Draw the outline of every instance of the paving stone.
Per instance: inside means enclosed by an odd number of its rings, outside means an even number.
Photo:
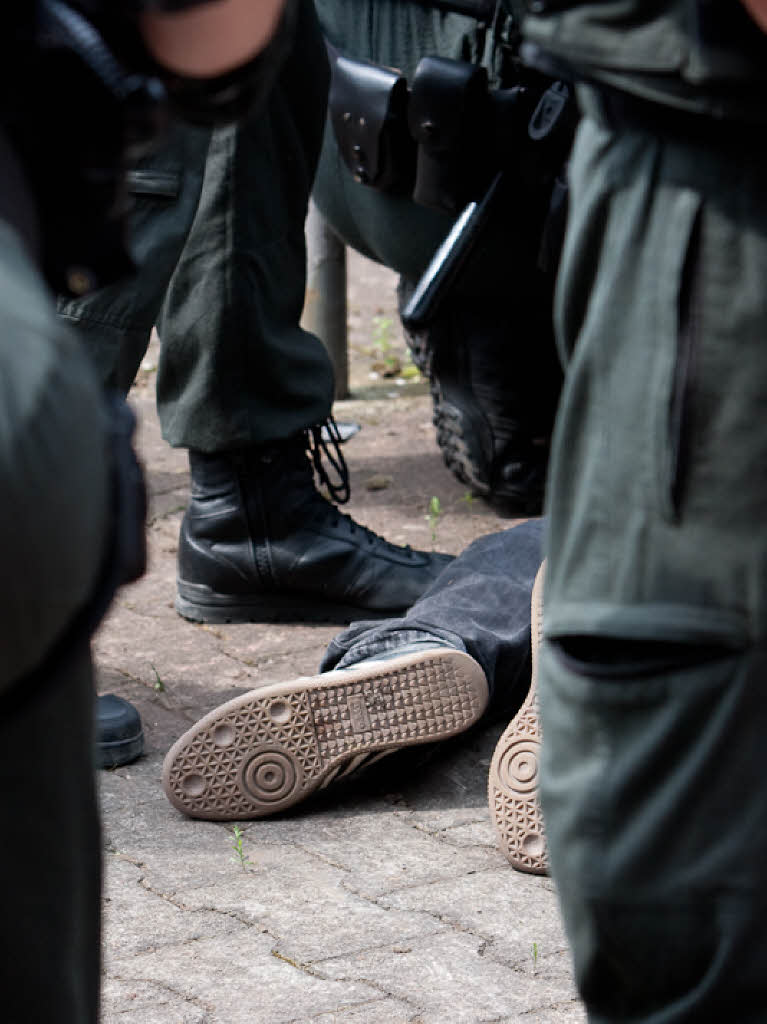
[[[132,812],[127,808],[106,819],[108,843],[111,850],[123,858],[141,866],[153,888],[168,896],[173,896],[177,891],[227,880],[236,874],[236,865],[232,863],[233,837],[231,826],[225,823],[193,822],[176,815],[170,815],[172,810],[162,796],[158,801],[143,803]]]
[[[506,1016],[502,1018],[483,1018],[475,1017],[470,1014],[460,1019],[460,1024],[587,1024],[586,1014],[578,1000],[555,1001],[552,1005],[536,1005],[527,1010],[515,1012],[512,1016]],[[445,1024],[445,1019],[438,1014],[425,1013],[414,1018],[414,1024]],[[396,1021],[391,1024],[400,1024]]]
[[[346,1010],[342,1009],[330,1013],[313,1016],[302,1021],[296,1021],[295,1024],[406,1024],[420,1024],[422,1018],[413,1012],[412,1008],[398,1001],[385,998]]]
[[[539,964],[544,956],[567,948],[553,888],[547,879],[520,873],[507,864],[497,869],[473,873],[462,877],[388,893],[379,899],[379,903],[392,908],[425,910],[463,931],[470,931],[492,942],[493,954],[513,966],[527,966],[535,943]]]
[[[152,983],[183,993],[192,1003],[209,1008],[208,1020],[222,1024],[286,1024],[309,1016],[366,1003],[382,996],[375,986],[359,981],[328,978],[310,966],[289,960],[275,950],[273,938],[253,928],[236,934],[167,947],[157,954],[142,954],[120,962],[118,975],[124,984],[132,980]]]
[[[104,665],[117,664],[128,677],[142,681],[153,694],[158,674],[166,693],[182,701],[189,691],[183,687],[184,681],[198,689],[203,681],[214,680],[219,687],[222,677],[228,681],[249,675],[248,666],[237,661],[236,656],[225,650],[216,631],[194,628],[174,613],[170,616],[146,614],[144,608],[128,607],[124,600],[115,607],[108,625],[109,629],[103,629],[96,638],[94,649],[96,658]],[[256,682],[242,681],[241,689],[251,688]]]
[[[363,895],[374,896],[401,888],[408,888],[426,883],[459,877],[468,872],[482,870],[495,862],[495,851],[484,848],[458,848],[404,822],[378,803],[372,803],[362,815],[346,814],[329,815],[318,829],[306,833],[300,840],[302,847],[331,862],[346,868],[350,873],[349,887]]]
[[[247,926],[223,910],[193,910],[177,905],[145,886],[145,872],[140,868],[115,856],[107,856],[105,862],[104,925],[112,938],[105,959],[107,970],[119,971],[119,962],[138,953],[153,951],[160,957],[165,946],[188,942],[201,938],[243,931]]]
[[[539,1005],[551,1005],[552,982],[547,978],[536,992],[535,979],[484,956],[485,943],[479,936],[449,931],[425,939],[413,945],[403,944],[398,947],[322,962],[316,965],[327,976],[373,984],[394,998],[415,1006],[418,1012],[449,1022],[490,1021],[527,1012]]]
[[[497,848],[496,834],[488,811],[480,820],[472,821],[452,827],[446,827],[440,836],[446,841],[457,846],[483,846],[498,853],[498,864],[507,864],[506,860]]]
[[[178,896],[188,908],[214,907],[254,921],[268,929],[278,942],[279,949],[293,960],[312,961],[400,942],[414,942],[445,928],[434,915],[419,912],[417,907],[405,911],[381,906],[348,890],[345,885],[347,873],[319,862],[296,848],[271,851],[271,858],[267,860],[264,851],[244,844],[254,869],[239,874],[233,881],[178,892]]]
[[[479,936],[486,940],[482,956],[509,966],[520,976],[518,984],[532,995],[545,986],[547,997],[555,996],[558,1000],[575,998],[569,953],[551,882],[537,877],[520,874],[508,866],[500,870],[478,873],[455,881],[401,891],[383,897],[378,901],[386,906],[430,912],[446,926]]]
[[[427,832],[444,835],[448,829],[488,822],[487,781],[490,760],[501,729],[494,728],[466,738],[456,737],[445,751],[437,749],[433,756],[423,764],[413,778],[400,780],[397,790],[390,794],[393,807],[404,821]],[[386,768],[382,763],[382,775]]]
[[[210,1024],[210,1013],[207,1007],[195,1005],[186,998],[182,992],[172,991],[162,986],[140,981],[125,981],[117,977],[105,976],[102,988],[102,1024],[172,1024]]]
[[[160,786],[161,764],[159,757],[145,757],[134,763],[117,769],[99,772],[97,777],[103,817],[112,833],[119,833],[124,823],[124,815],[148,803],[158,804],[155,814],[167,804]]]

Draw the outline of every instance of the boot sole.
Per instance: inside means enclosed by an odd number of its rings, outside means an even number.
[[[541,513],[542,503],[542,492],[514,488],[507,484],[491,483],[488,461],[482,449],[481,435],[487,429],[476,415],[458,405],[455,400],[438,397],[434,399],[433,420],[436,427],[436,439],[446,465],[459,481],[470,487],[475,495],[482,497],[500,516],[537,515]]]
[[[476,419],[455,404],[442,398],[436,398],[434,402],[433,421],[436,428],[437,442],[447,466],[461,482],[471,487],[475,493],[483,497],[489,496],[491,490],[486,458],[476,450],[482,446],[477,437],[482,428],[475,421]]]
[[[469,655],[450,649],[436,649],[430,652],[413,653],[383,662],[369,662],[350,669],[258,688],[230,701],[205,716],[175,743],[165,758],[162,785],[170,802],[187,816],[211,820],[244,820],[268,816],[292,807],[372,756],[403,747],[446,739],[467,729],[480,718],[488,702],[487,682],[481,668]]]
[[[462,387],[455,373],[435,371],[435,351],[429,336],[429,328],[413,331],[403,327],[406,341],[415,364],[423,376],[429,381],[437,443],[446,466],[460,482],[470,487],[474,494],[484,499],[499,516],[541,515],[543,500],[543,488],[514,487],[507,481],[492,479],[493,439],[488,423],[473,398],[472,392]],[[410,292],[398,289],[399,304],[401,310]]]
[[[491,497],[491,487],[487,453],[492,447],[492,438],[483,417],[472,407],[465,408],[444,394],[443,390],[448,387],[452,393],[456,390],[450,383],[434,373],[434,359],[428,329],[412,332],[405,329],[406,340],[416,366],[429,381],[433,410],[433,423],[436,429],[436,439],[446,466],[458,480],[471,488],[473,493],[487,499]]]
[[[404,608],[376,609],[338,603],[313,595],[269,593],[247,600],[217,593],[204,585],[178,580],[175,608],[179,615],[191,622],[214,624],[261,623],[322,623],[345,625],[355,620],[384,618],[402,614]]]
[[[500,737],[491,762],[488,784],[489,805],[500,849],[516,870],[533,874],[549,874],[548,855],[542,814],[538,795],[541,736],[537,691],[538,653],[542,637],[543,609],[542,596],[544,572],[543,566],[536,577],[531,602],[532,677],[528,695],[511,723]]]
[[[110,742],[96,742],[96,767],[107,769],[116,768],[131,763],[136,760],[144,753],[144,737],[143,730],[133,736]]]

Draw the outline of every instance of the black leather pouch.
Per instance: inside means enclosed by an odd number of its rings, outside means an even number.
[[[463,208],[467,202],[482,195],[494,173],[493,148],[487,74],[484,68],[470,63],[437,57],[426,57],[420,61],[413,80],[408,115],[411,134],[418,144],[417,168],[413,199],[427,206],[454,212]]]
[[[397,71],[339,56],[334,60],[329,100],[330,115],[340,152],[356,181],[389,192],[409,192],[412,188],[415,166],[415,145],[408,131],[407,116],[408,93],[406,80]]]

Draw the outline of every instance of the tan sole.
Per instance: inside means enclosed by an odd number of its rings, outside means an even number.
[[[175,807],[189,816],[213,820],[240,820],[265,817],[293,806],[373,755],[387,753],[402,747],[445,739],[469,728],[484,712],[488,699],[487,681],[479,665],[468,655],[449,648],[434,648],[385,661],[363,663],[346,671],[328,673],[253,690],[222,705],[201,719],[174,744],[164,761],[163,784],[167,797]]]
[[[542,598],[544,571],[543,565],[537,575],[532,594],[531,621],[532,678],[528,695],[511,723],[500,737],[491,762],[488,785],[489,806],[500,848],[514,868],[522,872],[537,874],[548,874],[548,856],[542,815],[538,795],[538,781],[541,734],[538,711],[537,688],[538,654],[542,638],[543,612]]]

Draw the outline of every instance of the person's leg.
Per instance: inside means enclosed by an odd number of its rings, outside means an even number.
[[[330,412],[333,388],[332,366],[321,342],[298,326],[305,292],[304,221],[324,125],[328,73],[325,48],[311,3],[302,5],[293,47],[264,109],[240,125],[217,130],[213,137],[197,216],[167,295],[159,325],[161,352],[158,379],[158,404],[164,435],[171,444],[189,448],[193,495],[180,532],[177,610],[191,620],[208,622],[292,620],[344,622],[361,615],[391,613],[411,604],[447,562],[446,556],[395,547],[339,514],[317,491],[306,447]]]
[[[532,227],[526,221],[540,207],[542,191],[526,180],[518,152],[519,169],[511,160],[508,178],[521,171],[509,197],[495,212],[492,225],[472,257],[470,268],[453,288],[429,327],[405,332],[415,363],[431,384],[437,440],[447,465],[474,493],[487,498],[502,515],[540,512],[553,418],[561,383],[550,318],[555,257],[546,270],[541,269],[541,216],[537,212]],[[385,193],[358,182],[344,162],[329,118],[312,197],[331,226],[348,245],[400,273],[399,302],[402,310],[431,259],[451,228],[457,213],[420,205],[406,195]],[[344,56],[400,69],[410,81],[421,57],[428,55],[484,63],[493,86],[517,84],[508,75],[512,64],[501,59],[509,44],[490,46],[490,35],[472,18],[390,0],[316,0],[320,21],[330,43]]]
[[[530,589],[540,562],[541,521],[532,521],[476,541],[440,574],[432,586],[403,617],[379,622],[356,622],[331,643],[318,675],[264,687],[228,702],[206,716],[176,742],[165,760],[164,787],[171,802],[186,814],[203,818],[261,817],[294,806],[319,789],[385,755],[417,746],[433,745],[469,728],[482,717],[514,714],[530,683]]]
[[[594,1023],[628,1019],[638,1022],[762,1021],[767,1013],[764,865],[767,854],[767,797],[761,773],[767,720],[763,691],[766,663],[767,543],[763,525],[767,496],[767,423],[765,419],[767,230],[763,161],[718,148],[655,139],[640,132],[615,134],[601,124],[587,95],[587,118],[577,140],[572,170],[572,208],[557,306],[560,341],[570,360],[555,437],[540,687],[543,745],[541,792],[554,874],[574,955],[577,982]]]
[[[129,174],[129,187],[133,204],[129,226],[130,250],[137,270],[130,278],[96,291],[81,299],[59,299],[58,311],[84,344],[105,387],[127,394],[147,348],[151,331],[157,320],[166,291],[192,225],[200,194],[210,136],[209,130],[178,123],[158,148]]]
[[[0,782],[6,826],[0,864],[7,883],[0,939],[0,979],[3,983],[4,1018],[9,1021],[48,1021],[52,1024],[97,1024],[100,966],[100,921],[101,845],[94,775],[93,738],[93,671],[86,641],[59,663],[47,665],[44,671],[12,680],[8,694],[0,698]]]
[[[546,566],[542,563],[532,587],[530,624],[531,658],[531,680],[525,699],[498,740],[491,760],[488,779],[488,803],[500,850],[515,869],[526,873],[547,874],[549,870],[548,850],[539,792],[540,780],[541,732],[538,702],[538,681],[543,620],[542,595]]]
[[[128,225],[131,253],[136,271],[129,277],[79,299],[58,298],[58,313],[84,346],[105,389],[126,396],[135,378],[161,308],[163,299],[189,232],[197,209],[210,139],[210,130],[179,122],[170,127],[167,138],[127,175],[133,205]],[[143,729],[138,711],[124,699],[106,693],[97,699],[96,724],[98,765],[112,768],[136,759],[143,750]]]
[[[111,528],[108,425],[97,381],[85,355],[56,319],[54,309],[18,237],[4,224],[0,225],[0,315],[3,327],[0,337],[0,483],[3,499],[0,515],[0,540],[6,584],[0,598],[0,783],[5,824],[0,853],[0,869],[6,882],[0,939],[0,969],[4,1019],[71,1024],[95,1024],[98,1018],[100,861],[100,842],[93,767],[93,689],[88,637],[99,603],[93,601],[103,578]]]
[[[306,260],[304,226],[324,121],[328,77],[327,60],[311,3],[303,4],[293,46],[265,106],[241,123],[215,129],[205,170],[204,185],[194,223],[168,289],[158,326],[161,342],[157,395],[163,434],[171,445],[214,455],[290,438],[329,417],[334,385],[332,365],[322,342],[299,326],[305,292]]]
[[[341,669],[386,655],[396,656],[415,643],[426,649],[440,643],[466,652],[482,666],[491,693],[483,720],[503,719],[510,722],[494,751],[488,785],[488,802],[500,850],[517,870],[541,874],[549,870],[538,792],[538,769],[540,737],[534,681],[536,619],[531,619],[531,594],[541,563],[541,543],[544,521],[536,518],[508,530],[478,539],[456,558],[405,616],[380,623],[356,622],[331,642],[322,663],[322,670]]]
[[[530,681],[530,604],[533,582],[541,563],[541,542],[544,523],[543,519],[531,519],[517,526],[482,537],[473,542],[440,574],[432,585],[403,616],[382,621],[355,622],[331,641],[320,666],[322,672],[347,668],[362,660],[374,659],[415,641],[438,641],[468,654],[481,666],[491,693],[486,716],[499,719],[513,716],[524,698]]]
[[[392,659],[360,663],[349,669],[260,687],[220,706],[189,729],[171,748],[164,762],[163,785],[170,803],[189,816],[212,820],[240,820],[264,817],[291,808],[335,781],[391,752],[450,738],[477,723],[488,702],[488,687],[480,666],[464,653],[451,647],[431,645],[428,650],[414,649]]]

